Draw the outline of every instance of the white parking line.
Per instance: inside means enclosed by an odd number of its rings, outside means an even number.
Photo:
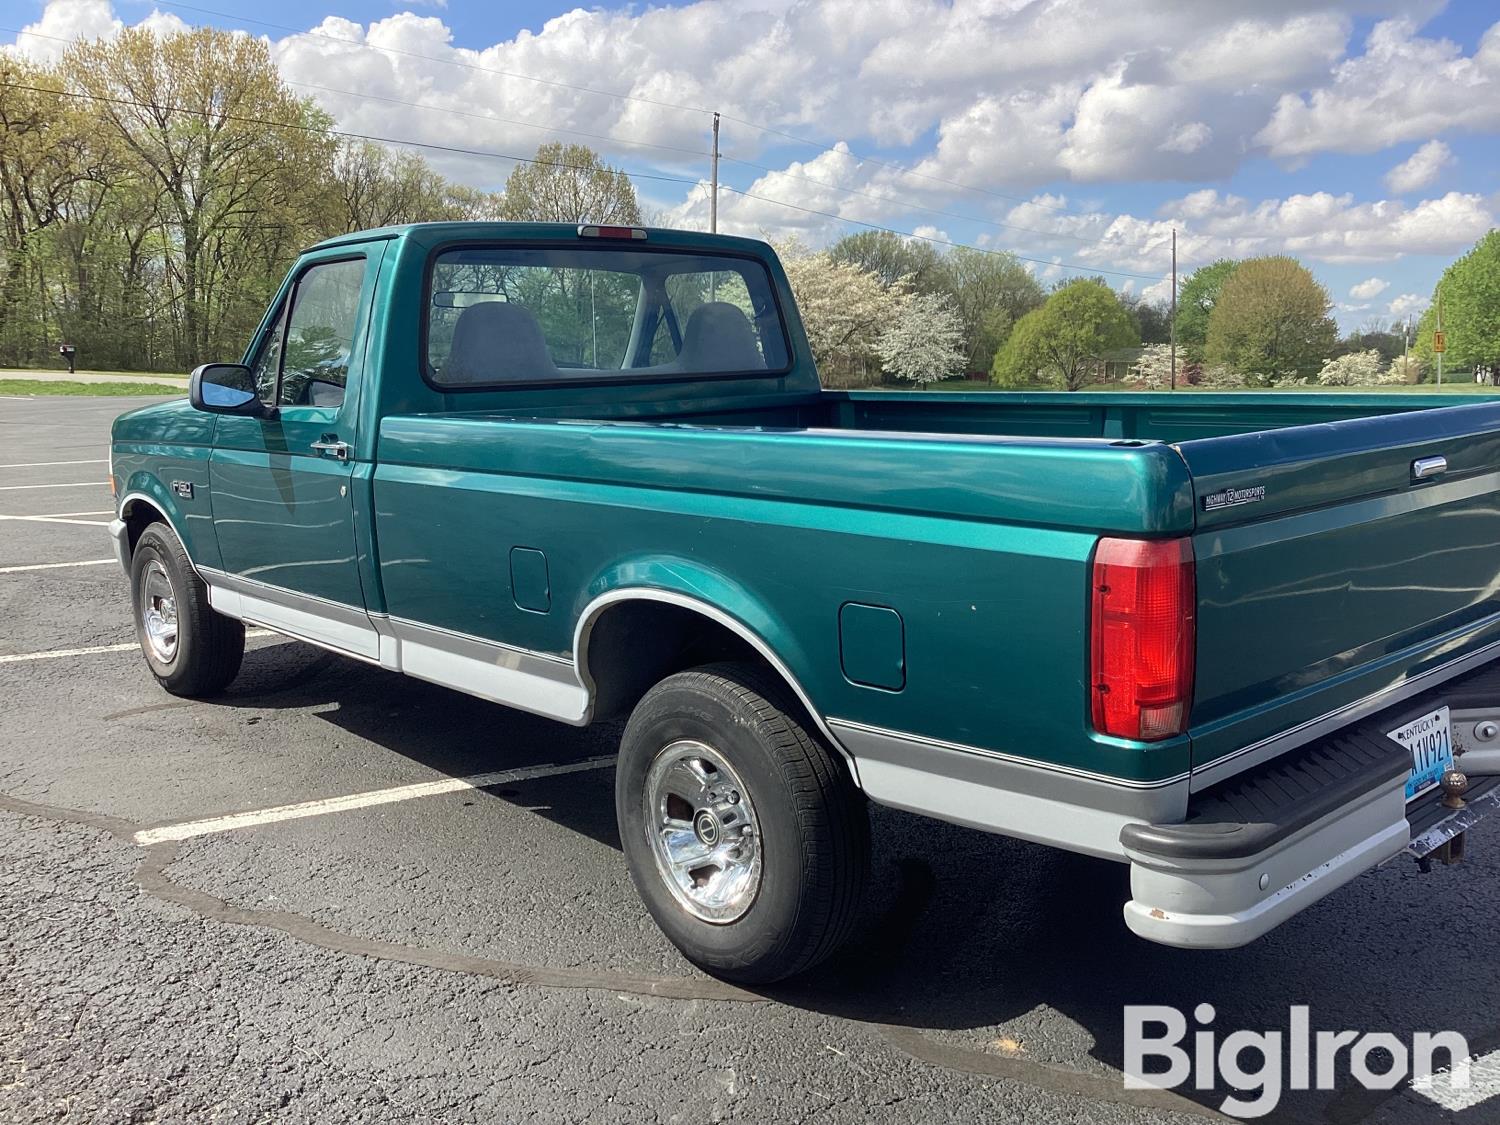
[[[0,464],[0,469],[9,469],[86,464],[102,464],[107,463],[107,459],[91,459],[87,460],[79,460],[25,463]]]
[[[105,559],[41,564],[34,564],[0,567],[0,574],[14,573],[54,569],[103,565],[118,562],[112,558]]]
[[[1453,1082],[1453,1072],[1445,1071],[1413,1082],[1413,1090],[1455,1114],[1471,1108],[1500,1095],[1500,1050],[1468,1060],[1468,1086],[1458,1086]]]
[[[21,654],[0,655],[0,664],[24,662],[135,650],[139,648],[138,642],[125,643],[58,650],[50,650]],[[245,630],[247,639],[281,635],[267,629],[254,628]]]
[[[465,790],[473,790],[502,784],[608,768],[616,760],[611,756],[593,758],[573,763],[545,765],[394,787],[216,817],[141,830],[132,839],[141,846],[186,839],[271,823],[347,811]]]
[[[107,521],[73,519],[56,516],[32,516],[6,515],[0,514],[0,520],[5,520],[27,522],[38,522],[105,527],[109,526]]]
[[[102,490],[107,488],[107,481],[97,481],[58,483],[50,483],[23,485],[0,486],[0,491],[38,489],[72,487],[94,487]]]
[[[0,664],[89,655],[138,649],[140,645],[136,642],[127,643],[38,652],[22,654],[0,655]]]

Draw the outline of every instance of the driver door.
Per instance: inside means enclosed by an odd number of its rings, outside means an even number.
[[[250,362],[263,400],[277,405],[276,414],[266,418],[220,416],[210,466],[213,518],[224,572],[207,575],[215,604],[230,613],[368,660],[378,658],[378,637],[366,613],[358,569],[351,488],[352,464],[360,447],[356,424],[358,394],[375,279],[384,243],[304,259],[259,339]]]

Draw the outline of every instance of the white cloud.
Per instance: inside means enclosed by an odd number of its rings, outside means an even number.
[[[14,44],[6,48],[6,52],[23,55],[40,62],[54,62],[62,56],[69,41],[113,38],[125,25],[114,16],[109,0],[51,0],[44,8],[40,19],[23,27]]]
[[[1444,142],[1434,139],[1422,145],[1405,161],[1392,168],[1385,176],[1385,183],[1390,190],[1398,194],[1405,194],[1419,190],[1433,183],[1443,169],[1454,161],[1451,150]]]
[[[1288,92],[1279,97],[1272,117],[1255,139],[1277,157],[1298,158],[1321,152],[1367,152],[1451,130],[1490,130],[1500,126],[1500,22],[1489,28],[1472,57],[1451,41],[1420,37],[1414,20],[1381,21],[1368,35],[1363,53],[1347,58],[1334,69],[1332,83],[1304,94]]]
[[[1350,297],[1360,301],[1368,301],[1376,297],[1389,288],[1390,282],[1377,277],[1371,277],[1350,287],[1349,292]]]
[[[1387,309],[1387,315],[1399,319],[1404,318],[1409,315],[1416,316],[1423,312],[1431,302],[1429,297],[1414,293],[1403,293],[1389,302]]]

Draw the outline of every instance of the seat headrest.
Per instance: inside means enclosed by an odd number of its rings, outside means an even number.
[[[480,384],[553,379],[560,375],[552,360],[540,325],[534,314],[523,306],[502,301],[486,301],[465,308],[455,324],[451,348],[440,375],[442,382]]]
[[[735,305],[725,302],[709,302],[701,305],[692,312],[684,329],[682,346],[677,363],[683,372],[726,372],[764,369],[765,363],[757,344],[754,328],[744,312]]]

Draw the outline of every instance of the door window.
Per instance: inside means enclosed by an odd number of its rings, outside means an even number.
[[[281,372],[277,399],[278,405],[336,407],[343,401],[358,319],[360,298],[366,264],[364,258],[317,264],[302,273],[293,292],[280,355]]]

